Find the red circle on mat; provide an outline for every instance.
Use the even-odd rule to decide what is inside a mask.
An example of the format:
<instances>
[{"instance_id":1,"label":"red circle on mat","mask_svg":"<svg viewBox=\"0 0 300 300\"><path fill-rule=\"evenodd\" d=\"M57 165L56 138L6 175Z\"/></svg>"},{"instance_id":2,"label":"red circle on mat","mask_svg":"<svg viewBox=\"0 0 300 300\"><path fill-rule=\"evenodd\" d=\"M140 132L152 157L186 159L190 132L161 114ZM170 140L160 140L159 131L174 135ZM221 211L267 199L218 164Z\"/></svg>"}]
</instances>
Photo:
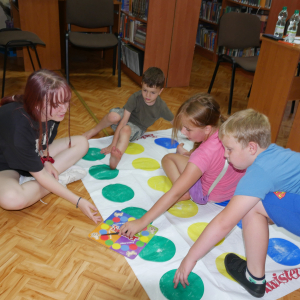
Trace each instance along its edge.
<instances>
[{"instance_id":1,"label":"red circle on mat","mask_svg":"<svg viewBox=\"0 0 300 300\"><path fill-rule=\"evenodd\" d=\"M120 218L116 217L115 216L112 220L116 223L120 222Z\"/></svg>"},{"instance_id":2,"label":"red circle on mat","mask_svg":"<svg viewBox=\"0 0 300 300\"><path fill-rule=\"evenodd\" d=\"M143 231L147 231L147 227L142 230Z\"/></svg>"},{"instance_id":3,"label":"red circle on mat","mask_svg":"<svg viewBox=\"0 0 300 300\"><path fill-rule=\"evenodd\" d=\"M105 241L108 240L109 236L103 236L102 234L101 239Z\"/></svg>"},{"instance_id":4,"label":"red circle on mat","mask_svg":"<svg viewBox=\"0 0 300 300\"><path fill-rule=\"evenodd\" d=\"M131 244L130 246L129 244L129 248L132 250L135 250L139 247L135 244Z\"/></svg>"}]
</instances>

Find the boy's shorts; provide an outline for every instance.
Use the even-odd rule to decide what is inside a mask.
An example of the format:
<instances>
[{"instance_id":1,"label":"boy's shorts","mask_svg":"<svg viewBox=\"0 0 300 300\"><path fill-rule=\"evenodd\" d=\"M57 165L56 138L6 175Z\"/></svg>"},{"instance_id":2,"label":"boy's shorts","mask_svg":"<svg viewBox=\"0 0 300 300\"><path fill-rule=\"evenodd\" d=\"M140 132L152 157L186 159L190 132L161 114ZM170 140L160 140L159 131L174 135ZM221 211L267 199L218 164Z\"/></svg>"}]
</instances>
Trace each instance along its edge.
<instances>
[{"instance_id":1,"label":"boy's shorts","mask_svg":"<svg viewBox=\"0 0 300 300\"><path fill-rule=\"evenodd\" d=\"M268 193L262 203L267 213L270 218L277 226L282 227L296 235L300 237L300 195L297 194L287 193L281 198L279 195L279 197L274 193Z\"/></svg>"},{"instance_id":2,"label":"boy's shorts","mask_svg":"<svg viewBox=\"0 0 300 300\"><path fill-rule=\"evenodd\" d=\"M131 131L131 133L129 141L131 142L138 139L139 138L144 135L145 131L144 131L136 125L130 122L129 122L125 125L127 125L130 127ZM123 119L124 112L124 108L120 108L118 107L110 110L109 112L113 112L118 113ZM113 124L112 123L111 128L115 131L118 125L119 124Z\"/></svg>"}]
</instances>

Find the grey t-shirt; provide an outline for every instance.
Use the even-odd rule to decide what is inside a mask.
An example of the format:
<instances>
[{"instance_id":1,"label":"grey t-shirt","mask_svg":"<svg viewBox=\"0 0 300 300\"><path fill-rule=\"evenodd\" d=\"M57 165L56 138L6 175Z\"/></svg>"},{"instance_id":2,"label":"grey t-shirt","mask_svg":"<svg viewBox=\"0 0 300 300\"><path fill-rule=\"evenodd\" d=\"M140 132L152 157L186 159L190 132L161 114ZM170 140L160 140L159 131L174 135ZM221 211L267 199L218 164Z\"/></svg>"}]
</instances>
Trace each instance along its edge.
<instances>
[{"instance_id":1,"label":"grey t-shirt","mask_svg":"<svg viewBox=\"0 0 300 300\"><path fill-rule=\"evenodd\" d=\"M173 113L170 110L165 102L158 96L154 105L148 106L145 102L142 95L142 91L140 90L129 97L128 101L124 106L124 108L131 113L129 120L129 122L133 123L139 127L144 131L149 127L157 120L161 117L168 121L172 121L174 117Z\"/></svg>"}]
</instances>

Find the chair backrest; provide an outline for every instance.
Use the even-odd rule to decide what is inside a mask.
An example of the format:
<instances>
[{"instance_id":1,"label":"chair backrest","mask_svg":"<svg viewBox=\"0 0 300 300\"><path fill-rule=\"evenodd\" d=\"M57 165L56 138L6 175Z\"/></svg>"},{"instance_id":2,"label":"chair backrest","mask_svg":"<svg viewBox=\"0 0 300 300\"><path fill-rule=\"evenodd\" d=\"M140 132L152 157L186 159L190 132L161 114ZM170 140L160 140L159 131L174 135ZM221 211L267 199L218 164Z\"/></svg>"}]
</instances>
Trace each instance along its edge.
<instances>
[{"instance_id":1,"label":"chair backrest","mask_svg":"<svg viewBox=\"0 0 300 300\"><path fill-rule=\"evenodd\" d=\"M218 46L223 46L234 49L242 49L250 47L260 47L260 22L259 18L255 15L243 13L231 12L223 14L219 21L219 25Z\"/></svg>"},{"instance_id":2,"label":"chair backrest","mask_svg":"<svg viewBox=\"0 0 300 300\"><path fill-rule=\"evenodd\" d=\"M114 22L114 7L113 0L66 0L66 20L67 24L71 24L87 28L98 28L102 27L113 26Z\"/></svg>"}]
</instances>

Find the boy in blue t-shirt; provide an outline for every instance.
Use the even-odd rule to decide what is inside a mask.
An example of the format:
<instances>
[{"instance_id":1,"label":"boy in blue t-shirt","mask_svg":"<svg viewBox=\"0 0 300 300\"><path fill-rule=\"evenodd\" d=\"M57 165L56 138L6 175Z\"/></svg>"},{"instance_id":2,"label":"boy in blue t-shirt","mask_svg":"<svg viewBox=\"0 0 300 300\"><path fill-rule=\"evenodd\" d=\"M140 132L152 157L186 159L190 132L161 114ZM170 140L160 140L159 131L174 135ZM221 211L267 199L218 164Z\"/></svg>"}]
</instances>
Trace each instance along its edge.
<instances>
[{"instance_id":1,"label":"boy in blue t-shirt","mask_svg":"<svg viewBox=\"0 0 300 300\"><path fill-rule=\"evenodd\" d=\"M268 222L270 218L276 225L284 228L300 237L300 153L295 152L270 143L271 139L271 131L270 124L266 116L252 109L248 109L234 114L220 127L219 136L225 148L225 156L236 169L247 169L246 173L238 184L234 195L225 209L212 220L192 247L175 274L174 283L176 288L179 282L185 287L188 282L187 278L197 262L201 258L217 243L228 234L237 223L242 219L244 241L247 261L232 253L227 254L225 258L225 265L227 272L251 294L256 297L263 297L266 285L265 274L265 263L269 239Z\"/></svg>"}]
</instances>

